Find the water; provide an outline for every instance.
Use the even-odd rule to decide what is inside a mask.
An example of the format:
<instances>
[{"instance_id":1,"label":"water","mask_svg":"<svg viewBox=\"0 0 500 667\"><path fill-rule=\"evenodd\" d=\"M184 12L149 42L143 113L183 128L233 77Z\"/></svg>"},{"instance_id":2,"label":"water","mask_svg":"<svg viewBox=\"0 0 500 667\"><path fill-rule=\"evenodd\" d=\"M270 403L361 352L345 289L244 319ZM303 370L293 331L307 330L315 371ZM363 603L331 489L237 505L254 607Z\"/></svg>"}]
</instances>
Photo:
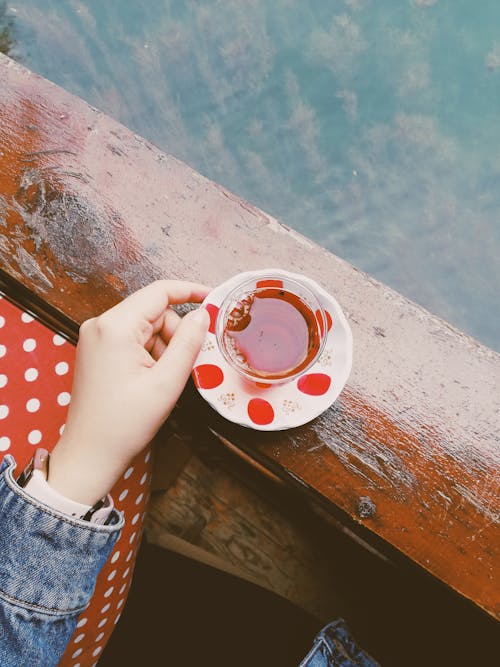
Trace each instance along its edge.
<instances>
[{"instance_id":1,"label":"water","mask_svg":"<svg viewBox=\"0 0 500 667\"><path fill-rule=\"evenodd\" d=\"M87 100L164 149L411 298L493 348L500 350L500 84L500 3L496 0L481 0L480 7L471 0L204 0L65 0L20 0L9 2L0 19L0 47L31 68Z\"/></svg>"}]
</instances>

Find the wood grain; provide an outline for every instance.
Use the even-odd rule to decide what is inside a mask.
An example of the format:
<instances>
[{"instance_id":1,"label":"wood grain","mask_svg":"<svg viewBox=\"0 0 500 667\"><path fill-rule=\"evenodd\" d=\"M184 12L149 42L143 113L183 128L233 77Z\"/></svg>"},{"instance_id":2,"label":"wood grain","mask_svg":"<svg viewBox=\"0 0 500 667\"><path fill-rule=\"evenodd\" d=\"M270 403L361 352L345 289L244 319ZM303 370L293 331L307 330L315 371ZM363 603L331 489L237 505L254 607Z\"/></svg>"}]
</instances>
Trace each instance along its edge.
<instances>
[{"instance_id":1,"label":"wood grain","mask_svg":"<svg viewBox=\"0 0 500 667\"><path fill-rule=\"evenodd\" d=\"M226 472L219 466L209 466L193 454L168 490L153 492L145 526L146 536L149 542L193 557L279 594L325 622L342 614L348 605L337 581L346 575L340 567L332 567L331 548L327 549L318 527L319 522L311 515L307 523L305 511L294 512L298 499L289 498L290 502L273 503L262 493L258 493L238 478Z\"/></svg>"},{"instance_id":2,"label":"wood grain","mask_svg":"<svg viewBox=\"0 0 500 667\"><path fill-rule=\"evenodd\" d=\"M498 504L500 471L498 393L500 382L500 356L488 349L199 174L74 97L2 56L0 62L0 259L3 271L75 324L108 308L128 293L158 277L188 278L215 284L242 270L278 266L310 275L336 296L349 317L354 336L354 367L346 389L332 409L307 426L279 434L263 434L235 427L213 414L196 395L184 397L192 415L192 401L214 431L362 531L363 535L398 551L491 614L500 615L499 588L494 576L499 554Z\"/></svg>"}]
</instances>

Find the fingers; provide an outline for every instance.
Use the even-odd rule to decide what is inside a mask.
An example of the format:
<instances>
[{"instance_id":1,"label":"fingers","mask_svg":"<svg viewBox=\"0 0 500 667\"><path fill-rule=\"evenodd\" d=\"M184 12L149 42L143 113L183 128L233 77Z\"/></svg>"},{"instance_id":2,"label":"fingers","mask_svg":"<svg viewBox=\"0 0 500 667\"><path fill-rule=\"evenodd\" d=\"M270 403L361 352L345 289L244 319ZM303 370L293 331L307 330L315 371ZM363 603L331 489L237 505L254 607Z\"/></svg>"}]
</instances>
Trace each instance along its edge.
<instances>
[{"instance_id":1,"label":"fingers","mask_svg":"<svg viewBox=\"0 0 500 667\"><path fill-rule=\"evenodd\" d=\"M171 339L174 334L177 327L181 321L181 317L175 311L168 307L164 316L162 325L159 331L159 334L166 344Z\"/></svg>"},{"instance_id":2,"label":"fingers","mask_svg":"<svg viewBox=\"0 0 500 667\"><path fill-rule=\"evenodd\" d=\"M160 318L157 319L153 324L153 330L152 334L144 345L145 348L153 357L156 361L160 357L180 322L181 318L176 312L169 307Z\"/></svg>"},{"instance_id":3,"label":"fingers","mask_svg":"<svg viewBox=\"0 0 500 667\"><path fill-rule=\"evenodd\" d=\"M117 319L122 325L144 319L151 323L155 322L163 313L169 304L178 304L188 302L200 303L209 292L210 288L204 285L192 282L168 280L160 280L152 283L132 294L108 311L106 315Z\"/></svg>"},{"instance_id":4,"label":"fingers","mask_svg":"<svg viewBox=\"0 0 500 667\"><path fill-rule=\"evenodd\" d=\"M184 387L193 367L194 363L205 338L210 319L208 313L204 307L185 315L178 325L168 345L161 355L152 371L159 379L160 383L165 385L169 395L169 402L172 406L177 400Z\"/></svg>"}]
</instances>

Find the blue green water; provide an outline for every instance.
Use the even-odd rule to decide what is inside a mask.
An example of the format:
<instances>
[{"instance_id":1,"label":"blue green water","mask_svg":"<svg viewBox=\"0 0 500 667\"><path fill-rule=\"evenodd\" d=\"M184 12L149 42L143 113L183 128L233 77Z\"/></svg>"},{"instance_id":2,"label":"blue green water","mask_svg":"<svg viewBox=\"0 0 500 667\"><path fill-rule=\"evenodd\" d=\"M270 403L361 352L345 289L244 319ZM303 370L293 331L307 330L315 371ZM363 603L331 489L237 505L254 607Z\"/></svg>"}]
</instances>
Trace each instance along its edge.
<instances>
[{"instance_id":1,"label":"blue green water","mask_svg":"<svg viewBox=\"0 0 500 667\"><path fill-rule=\"evenodd\" d=\"M199 170L495 349L500 347L500 1L488 0L275 0L20 0L8 2L3 24L10 22L10 54L24 64L80 96Z\"/></svg>"}]
</instances>

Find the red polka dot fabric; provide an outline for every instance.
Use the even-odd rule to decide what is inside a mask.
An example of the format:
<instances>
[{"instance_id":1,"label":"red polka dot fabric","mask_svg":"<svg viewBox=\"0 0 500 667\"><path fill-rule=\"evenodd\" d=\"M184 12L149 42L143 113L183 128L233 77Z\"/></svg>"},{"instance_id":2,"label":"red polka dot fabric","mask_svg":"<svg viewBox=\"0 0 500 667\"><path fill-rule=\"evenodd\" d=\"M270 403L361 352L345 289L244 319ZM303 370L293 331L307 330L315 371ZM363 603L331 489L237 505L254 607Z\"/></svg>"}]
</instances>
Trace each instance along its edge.
<instances>
[{"instance_id":1,"label":"red polka dot fabric","mask_svg":"<svg viewBox=\"0 0 500 667\"><path fill-rule=\"evenodd\" d=\"M75 348L61 336L46 327L28 313L22 310L0 295L0 457L7 453L12 454L17 462L17 472L21 472L31 459L37 446L52 450L63 430L71 394ZM77 628L60 663L60 667L94 667L120 617L130 586L136 555L140 542L151 479L151 453L148 449L135 458L111 492L115 505L125 515L125 526L108 561L99 576L94 594L87 609L79 619Z\"/></svg>"}]
</instances>

